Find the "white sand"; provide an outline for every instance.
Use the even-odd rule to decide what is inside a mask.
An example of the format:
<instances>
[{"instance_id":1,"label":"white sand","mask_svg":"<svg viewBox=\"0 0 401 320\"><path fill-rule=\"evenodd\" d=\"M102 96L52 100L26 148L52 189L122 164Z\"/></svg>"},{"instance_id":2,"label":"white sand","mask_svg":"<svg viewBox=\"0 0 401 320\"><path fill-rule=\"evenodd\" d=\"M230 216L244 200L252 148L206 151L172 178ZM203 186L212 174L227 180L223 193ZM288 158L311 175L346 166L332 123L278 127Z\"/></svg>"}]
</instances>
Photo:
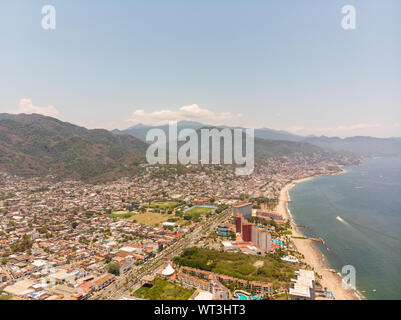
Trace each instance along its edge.
<instances>
[{"instance_id":1,"label":"white sand","mask_svg":"<svg viewBox=\"0 0 401 320\"><path fill-rule=\"evenodd\" d=\"M327 287L327 290L332 291L337 301L338 300L355 300L359 298L354 291L343 288L340 276L332 271L331 272L323 259L321 252L313 245L313 240L303 239L292 239L292 241L297 251L298 251L304 255L304 262L312 267L316 273L322 276L321 284L323 289ZM304 236L295 225L287 209L288 195L289 190L297 184L314 178L314 177L307 178L294 181L283 188L280 193L280 200L276 210L280 214L287 219L290 219L291 223L292 233L293 236L302 237ZM317 297L317 299L326 299L321 297Z\"/></svg>"}]
</instances>

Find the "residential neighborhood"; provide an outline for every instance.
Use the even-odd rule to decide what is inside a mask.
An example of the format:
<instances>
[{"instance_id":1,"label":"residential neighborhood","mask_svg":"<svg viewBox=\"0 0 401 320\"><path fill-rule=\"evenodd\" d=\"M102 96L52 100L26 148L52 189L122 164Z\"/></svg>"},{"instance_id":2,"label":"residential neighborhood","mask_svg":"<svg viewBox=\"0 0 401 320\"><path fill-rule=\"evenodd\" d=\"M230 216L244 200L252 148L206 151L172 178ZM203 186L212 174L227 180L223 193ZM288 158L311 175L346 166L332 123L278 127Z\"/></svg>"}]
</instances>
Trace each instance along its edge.
<instances>
[{"instance_id":1,"label":"residential neighborhood","mask_svg":"<svg viewBox=\"0 0 401 320\"><path fill-rule=\"evenodd\" d=\"M258 163L254 173L250 176L235 176L231 167L209 166L162 167L143 165L143 174L130 178L123 178L115 182L91 185L76 181L57 181L52 176L28 179L1 173L0 186L0 252L1 256L0 285L3 295L28 299L87 299L95 292L100 292L120 277L130 272L135 274L135 270L211 219L230 207L243 203L246 199L254 201L249 212L254 211L255 220L259 217L280 223L285 220L270 207L275 204L282 187L291 181L304 177L329 174L341 171L339 160L312 158L299 157L292 159L279 159ZM232 251L236 246L244 253L256 253L261 247L264 255L275 250L269 231L264 231L268 238L263 244L252 240L249 232L241 237L242 228L235 228L233 216L223 221L231 229L225 236L232 234L231 241L226 237L211 243L205 238L200 243L206 247ZM186 278L181 272L181 280ZM217 234L217 225L213 232Z\"/></svg>"}]
</instances>

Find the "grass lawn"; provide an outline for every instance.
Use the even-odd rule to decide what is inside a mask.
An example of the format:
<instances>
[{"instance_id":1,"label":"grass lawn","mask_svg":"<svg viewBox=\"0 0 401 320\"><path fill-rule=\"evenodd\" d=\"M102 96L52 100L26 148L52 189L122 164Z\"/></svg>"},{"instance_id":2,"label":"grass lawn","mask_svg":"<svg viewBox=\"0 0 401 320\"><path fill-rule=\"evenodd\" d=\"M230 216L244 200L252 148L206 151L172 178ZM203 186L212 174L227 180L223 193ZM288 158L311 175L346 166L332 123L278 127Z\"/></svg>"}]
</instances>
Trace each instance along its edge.
<instances>
[{"instance_id":1,"label":"grass lawn","mask_svg":"<svg viewBox=\"0 0 401 320\"><path fill-rule=\"evenodd\" d=\"M148 206L150 208L170 209L172 209L178 206L180 204L177 202L155 202L157 203L153 203Z\"/></svg>"},{"instance_id":2,"label":"grass lawn","mask_svg":"<svg viewBox=\"0 0 401 320\"><path fill-rule=\"evenodd\" d=\"M208 215L213 209L214 208L200 207L194 207L190 209L186 211L185 210L184 217L187 220L191 220L199 223L201 216Z\"/></svg>"},{"instance_id":3,"label":"grass lawn","mask_svg":"<svg viewBox=\"0 0 401 320\"><path fill-rule=\"evenodd\" d=\"M136 291L135 291L134 295L139 298L151 300L187 300L192 295L194 291L181 287L170 282L164 279L156 278L153 283L152 287L143 286Z\"/></svg>"},{"instance_id":4,"label":"grass lawn","mask_svg":"<svg viewBox=\"0 0 401 320\"><path fill-rule=\"evenodd\" d=\"M157 226L162 223L168 220L171 216L164 214L153 212L144 212L146 213L135 214L130 217L130 220L135 221L140 224L150 226Z\"/></svg>"},{"instance_id":5,"label":"grass lawn","mask_svg":"<svg viewBox=\"0 0 401 320\"><path fill-rule=\"evenodd\" d=\"M123 219L129 218L135 214L132 212L116 212L114 213L106 215L111 218L125 218Z\"/></svg>"},{"instance_id":6,"label":"grass lawn","mask_svg":"<svg viewBox=\"0 0 401 320\"><path fill-rule=\"evenodd\" d=\"M207 214L213 210L212 208L198 207L194 207L185 212L185 215L189 214L192 215L203 215Z\"/></svg>"}]
</instances>

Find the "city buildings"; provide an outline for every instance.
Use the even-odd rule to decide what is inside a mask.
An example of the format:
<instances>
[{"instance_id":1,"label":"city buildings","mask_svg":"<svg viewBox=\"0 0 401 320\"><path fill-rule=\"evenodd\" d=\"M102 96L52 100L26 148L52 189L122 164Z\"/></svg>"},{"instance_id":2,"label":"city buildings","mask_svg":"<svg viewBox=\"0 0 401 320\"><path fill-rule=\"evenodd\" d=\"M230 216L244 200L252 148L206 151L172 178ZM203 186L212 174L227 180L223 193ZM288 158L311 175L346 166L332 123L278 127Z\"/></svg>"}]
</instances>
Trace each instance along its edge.
<instances>
[{"instance_id":1,"label":"city buildings","mask_svg":"<svg viewBox=\"0 0 401 320\"><path fill-rule=\"evenodd\" d=\"M270 252L271 248L272 240L270 232L260 227L254 225L250 223L238 212L235 218L236 232L240 234L243 241L246 242L251 242L258 248L264 252Z\"/></svg>"},{"instance_id":2,"label":"city buildings","mask_svg":"<svg viewBox=\"0 0 401 320\"><path fill-rule=\"evenodd\" d=\"M252 216L252 204L250 203L246 203L242 204L239 204L234 206L233 209L233 214L235 218L238 214L239 214L243 216L246 219L250 219Z\"/></svg>"},{"instance_id":3,"label":"city buildings","mask_svg":"<svg viewBox=\"0 0 401 320\"><path fill-rule=\"evenodd\" d=\"M174 167L139 165L144 170L142 174L105 183L91 184L70 180L59 181L51 175L39 178L24 178L0 172L0 289L11 296L27 299L85 299L109 286L118 277L108 274L107 266L109 262L118 263L121 277L148 261L189 233L198 223L187 220L179 213L194 204L210 202L217 206L221 204L234 206L235 228L244 241L223 244L224 250L235 251L239 249L246 253L269 252L271 243L270 233L247 220L259 216L278 221L283 221L273 213L263 209L256 209L256 215L252 218L252 205L248 203L242 204L240 199L248 199L252 196L261 199L276 199L282 187L292 180L314 175L331 173L328 169L333 163L332 159L327 159L317 154L307 158L303 156L288 158L269 159L256 165L254 172L251 176L236 176L231 167L189 165L179 170ZM147 206L153 202L174 200L181 204L177 210L151 209L160 213L165 219L157 226L137 222L134 217L118 217L115 212L138 214L146 211ZM225 237L230 234L224 224L218 232ZM218 277L219 282L224 285L224 281Z\"/></svg>"}]
</instances>

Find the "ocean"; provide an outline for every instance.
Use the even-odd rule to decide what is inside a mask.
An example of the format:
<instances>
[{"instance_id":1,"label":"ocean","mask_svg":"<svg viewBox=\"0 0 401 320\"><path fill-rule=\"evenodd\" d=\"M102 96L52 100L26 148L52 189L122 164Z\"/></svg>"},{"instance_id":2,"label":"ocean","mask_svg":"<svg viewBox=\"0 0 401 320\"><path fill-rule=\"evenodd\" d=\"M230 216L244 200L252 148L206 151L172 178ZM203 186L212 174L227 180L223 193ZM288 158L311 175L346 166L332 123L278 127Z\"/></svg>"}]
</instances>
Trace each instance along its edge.
<instances>
[{"instance_id":1,"label":"ocean","mask_svg":"<svg viewBox=\"0 0 401 320\"><path fill-rule=\"evenodd\" d=\"M401 157L393 158L378 158L364 160L361 166L346 167L347 173L340 175L319 177L296 185L289 193L292 201L289 205L293 218L297 225L307 225L311 229L301 229L307 236L320 237L325 240L325 244L315 244L322 252L331 268L341 271L342 267L346 265L354 266L356 273L356 288L368 299L401 299Z\"/></svg>"}]
</instances>

